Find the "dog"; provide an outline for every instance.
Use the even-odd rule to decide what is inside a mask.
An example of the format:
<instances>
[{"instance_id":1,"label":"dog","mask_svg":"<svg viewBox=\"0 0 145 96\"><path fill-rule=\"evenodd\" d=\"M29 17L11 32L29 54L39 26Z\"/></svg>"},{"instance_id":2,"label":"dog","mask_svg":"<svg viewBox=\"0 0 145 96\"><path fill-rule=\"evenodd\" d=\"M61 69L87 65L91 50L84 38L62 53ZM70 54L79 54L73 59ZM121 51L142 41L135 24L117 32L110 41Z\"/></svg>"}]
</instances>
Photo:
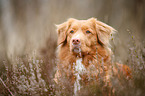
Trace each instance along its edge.
<instances>
[{"instance_id":1,"label":"dog","mask_svg":"<svg viewBox=\"0 0 145 96\"><path fill-rule=\"evenodd\" d=\"M111 36L116 30L110 26L100 21L95 18L91 18L87 20L79 20L72 18L70 18L65 22L57 26L58 42L57 40L58 45L57 54L58 61L56 74L55 75L55 79L54 79L57 84L61 81L62 81L60 78L66 77L69 81L74 87L74 93L75 95L79 89L80 91L81 87L80 82L85 82L85 84L95 79L95 83L99 79L97 78L102 77L104 82L110 82L110 77L112 73L112 72L117 75L119 76L119 72L122 72L126 77L130 77L130 69L128 66L117 63L112 63L111 60L111 55L113 54L110 48L109 47L109 41L111 37Z\"/></svg>"}]
</instances>

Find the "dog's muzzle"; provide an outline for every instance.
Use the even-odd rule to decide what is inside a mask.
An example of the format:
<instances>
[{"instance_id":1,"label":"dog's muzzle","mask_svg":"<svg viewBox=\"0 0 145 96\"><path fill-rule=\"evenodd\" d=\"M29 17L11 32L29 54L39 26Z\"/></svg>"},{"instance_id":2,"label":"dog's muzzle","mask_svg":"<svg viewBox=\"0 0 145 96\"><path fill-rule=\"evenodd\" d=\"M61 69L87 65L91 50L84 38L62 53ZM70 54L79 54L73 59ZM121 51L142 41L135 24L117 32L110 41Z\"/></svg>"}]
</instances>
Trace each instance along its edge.
<instances>
[{"instance_id":1,"label":"dog's muzzle","mask_svg":"<svg viewBox=\"0 0 145 96\"><path fill-rule=\"evenodd\" d=\"M76 38L73 38L72 41L72 51L75 53L80 53L81 51L80 44L81 46L80 39Z\"/></svg>"}]
</instances>

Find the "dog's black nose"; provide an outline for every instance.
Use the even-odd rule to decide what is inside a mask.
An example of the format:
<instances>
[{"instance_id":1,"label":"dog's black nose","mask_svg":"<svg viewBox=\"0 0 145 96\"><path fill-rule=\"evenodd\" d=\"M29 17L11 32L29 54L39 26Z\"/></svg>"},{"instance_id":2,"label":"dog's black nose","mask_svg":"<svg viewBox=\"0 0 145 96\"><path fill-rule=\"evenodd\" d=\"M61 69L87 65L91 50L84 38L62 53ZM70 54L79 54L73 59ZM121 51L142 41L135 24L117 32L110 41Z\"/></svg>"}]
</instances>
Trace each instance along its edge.
<instances>
[{"instance_id":1,"label":"dog's black nose","mask_svg":"<svg viewBox=\"0 0 145 96\"><path fill-rule=\"evenodd\" d=\"M80 39L78 38L74 38L73 40L72 38L72 43L75 44L79 44L80 43Z\"/></svg>"}]
</instances>

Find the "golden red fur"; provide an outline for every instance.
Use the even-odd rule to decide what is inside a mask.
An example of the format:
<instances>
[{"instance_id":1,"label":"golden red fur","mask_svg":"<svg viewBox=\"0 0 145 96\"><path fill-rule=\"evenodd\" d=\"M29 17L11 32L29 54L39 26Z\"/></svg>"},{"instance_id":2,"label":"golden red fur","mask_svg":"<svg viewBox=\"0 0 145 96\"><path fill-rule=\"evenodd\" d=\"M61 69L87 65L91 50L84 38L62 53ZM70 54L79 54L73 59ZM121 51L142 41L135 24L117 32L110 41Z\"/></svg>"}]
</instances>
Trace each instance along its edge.
<instances>
[{"instance_id":1,"label":"golden red fur","mask_svg":"<svg viewBox=\"0 0 145 96\"><path fill-rule=\"evenodd\" d=\"M58 68L58 70L55 75L55 80L57 83L57 78L61 78L62 74L62 71L59 70L63 70L67 77L71 79L73 84L73 81L74 83L76 77L75 76L76 71L74 66L77 66L76 62L80 57L82 65L85 67L85 72L81 73L81 74L78 72L82 78L85 82L86 78L90 76L93 77L98 78L98 73L100 74L104 74L105 72L104 79L108 81L110 77L111 69L114 64L111 63L111 58L112 52L108 46L109 44L109 40L111 36L111 35L115 30L115 29L100 21L94 18L91 18L87 20L78 20L71 18L69 20L59 25L57 25L58 39L58 48L57 53L59 62L57 66ZM130 71L128 67L129 66L127 66L120 64L116 64L122 72L128 76L130 75ZM118 69L115 67L113 67L113 71L117 74L118 74Z\"/></svg>"}]
</instances>

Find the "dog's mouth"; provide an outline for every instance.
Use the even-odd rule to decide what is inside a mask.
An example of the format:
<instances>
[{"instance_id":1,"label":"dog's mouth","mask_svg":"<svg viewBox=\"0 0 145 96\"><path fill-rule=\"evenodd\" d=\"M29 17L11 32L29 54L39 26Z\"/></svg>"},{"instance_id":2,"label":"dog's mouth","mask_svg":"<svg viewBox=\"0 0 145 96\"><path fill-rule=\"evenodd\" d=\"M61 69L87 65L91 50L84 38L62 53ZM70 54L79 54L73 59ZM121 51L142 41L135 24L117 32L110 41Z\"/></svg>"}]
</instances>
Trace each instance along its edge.
<instances>
[{"instance_id":1,"label":"dog's mouth","mask_svg":"<svg viewBox=\"0 0 145 96\"><path fill-rule=\"evenodd\" d=\"M74 46L74 48L72 50L73 53L77 53L76 54L81 52L81 48L77 46Z\"/></svg>"}]
</instances>

